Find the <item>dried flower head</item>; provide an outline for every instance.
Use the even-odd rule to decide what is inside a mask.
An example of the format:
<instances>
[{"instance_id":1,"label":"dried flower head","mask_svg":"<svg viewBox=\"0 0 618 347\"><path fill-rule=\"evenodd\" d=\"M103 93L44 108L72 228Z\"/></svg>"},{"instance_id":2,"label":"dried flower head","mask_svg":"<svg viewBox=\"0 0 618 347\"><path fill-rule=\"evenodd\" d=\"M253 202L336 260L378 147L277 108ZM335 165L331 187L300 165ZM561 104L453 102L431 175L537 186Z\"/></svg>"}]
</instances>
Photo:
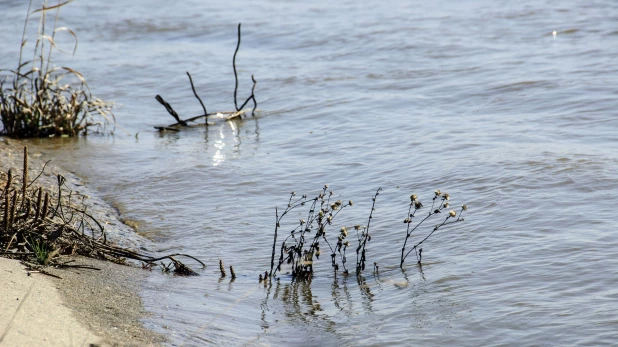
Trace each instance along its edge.
<instances>
[{"instance_id":1,"label":"dried flower head","mask_svg":"<svg viewBox=\"0 0 618 347\"><path fill-rule=\"evenodd\" d=\"M350 247L350 242L349 241L345 241L344 244L344 246L348 247L349 245Z\"/></svg>"},{"instance_id":2,"label":"dried flower head","mask_svg":"<svg viewBox=\"0 0 618 347\"><path fill-rule=\"evenodd\" d=\"M341 206L342 205L342 201L340 200L338 200L334 203L338 206Z\"/></svg>"},{"instance_id":3,"label":"dried flower head","mask_svg":"<svg viewBox=\"0 0 618 347\"><path fill-rule=\"evenodd\" d=\"M295 196L296 195L294 191L292 191L291 194L291 196Z\"/></svg>"},{"instance_id":4,"label":"dried flower head","mask_svg":"<svg viewBox=\"0 0 618 347\"><path fill-rule=\"evenodd\" d=\"M441 191L439 190L435 190L435 192L434 192L436 196L440 196L441 195Z\"/></svg>"},{"instance_id":5,"label":"dried flower head","mask_svg":"<svg viewBox=\"0 0 618 347\"><path fill-rule=\"evenodd\" d=\"M405 224L407 224L411 222L411 219L410 218L406 218L404 221Z\"/></svg>"},{"instance_id":6,"label":"dried flower head","mask_svg":"<svg viewBox=\"0 0 618 347\"><path fill-rule=\"evenodd\" d=\"M349 200L348 204L349 206L353 206L353 201L351 200Z\"/></svg>"},{"instance_id":7,"label":"dried flower head","mask_svg":"<svg viewBox=\"0 0 618 347\"><path fill-rule=\"evenodd\" d=\"M450 206L448 202L444 203L443 206L444 208L448 208Z\"/></svg>"},{"instance_id":8,"label":"dried flower head","mask_svg":"<svg viewBox=\"0 0 618 347\"><path fill-rule=\"evenodd\" d=\"M327 185L326 183L324 186L324 189L328 189L329 187L328 183Z\"/></svg>"},{"instance_id":9,"label":"dried flower head","mask_svg":"<svg viewBox=\"0 0 618 347\"><path fill-rule=\"evenodd\" d=\"M419 200L415 201L414 206L416 210L420 209L424 206L423 205L420 201L417 201Z\"/></svg>"},{"instance_id":10,"label":"dried flower head","mask_svg":"<svg viewBox=\"0 0 618 347\"><path fill-rule=\"evenodd\" d=\"M417 195L413 194L410 196L411 201L416 201L417 199Z\"/></svg>"},{"instance_id":11,"label":"dried flower head","mask_svg":"<svg viewBox=\"0 0 618 347\"><path fill-rule=\"evenodd\" d=\"M346 227L342 227L341 230L341 234L345 237L349 236L348 235L348 232Z\"/></svg>"},{"instance_id":12,"label":"dried flower head","mask_svg":"<svg viewBox=\"0 0 618 347\"><path fill-rule=\"evenodd\" d=\"M304 225L305 224L305 220L304 219L300 219L300 225Z\"/></svg>"},{"instance_id":13,"label":"dried flower head","mask_svg":"<svg viewBox=\"0 0 618 347\"><path fill-rule=\"evenodd\" d=\"M354 228L356 230L358 230L362 227L359 225L355 225Z\"/></svg>"},{"instance_id":14,"label":"dried flower head","mask_svg":"<svg viewBox=\"0 0 618 347\"><path fill-rule=\"evenodd\" d=\"M462 204L462 210L467 211L468 207L468 206L464 204L463 206Z\"/></svg>"},{"instance_id":15,"label":"dried flower head","mask_svg":"<svg viewBox=\"0 0 618 347\"><path fill-rule=\"evenodd\" d=\"M449 216L452 217L456 217L456 213L457 214L454 210L450 210L449 212Z\"/></svg>"},{"instance_id":16,"label":"dried flower head","mask_svg":"<svg viewBox=\"0 0 618 347\"><path fill-rule=\"evenodd\" d=\"M449 200L450 199L450 195L447 193L443 193L442 196L445 200Z\"/></svg>"}]
</instances>

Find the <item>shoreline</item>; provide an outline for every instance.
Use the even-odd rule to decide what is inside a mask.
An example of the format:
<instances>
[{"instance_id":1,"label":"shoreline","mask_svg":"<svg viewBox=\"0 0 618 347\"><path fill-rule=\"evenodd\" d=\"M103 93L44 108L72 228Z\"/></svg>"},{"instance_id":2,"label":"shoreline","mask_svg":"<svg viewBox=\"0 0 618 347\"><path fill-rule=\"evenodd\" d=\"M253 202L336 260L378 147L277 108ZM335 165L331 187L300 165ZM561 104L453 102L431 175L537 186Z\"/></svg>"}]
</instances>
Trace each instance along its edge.
<instances>
[{"instance_id":1,"label":"shoreline","mask_svg":"<svg viewBox=\"0 0 618 347\"><path fill-rule=\"evenodd\" d=\"M166 341L163 335L147 329L140 320L149 314L144 310L139 291L149 273L137 268L100 260L78 256L73 258L76 264L92 266L101 270L77 269L45 269L50 273L61 278L55 278L38 273L28 273L18 260L0 258L0 278L3 284L0 288L0 344L15 345L36 345L42 342L46 345L67 345L76 346L89 345L156 346ZM90 193L78 177L56 166L51 162L37 181L41 186L55 183L57 174L62 174L73 189L89 195L88 208L105 226L110 239L124 245L137 246L139 237L132 229L121 222L117 210ZM10 167L16 172L21 172L24 145L28 145L30 153L30 167L33 172L39 172L48 158L42 158L34 146L26 140L0 138L0 172L4 176ZM41 321L34 319L19 320L23 317L40 317ZM54 324L69 328L52 328ZM15 305L21 299L21 305Z\"/></svg>"}]
</instances>

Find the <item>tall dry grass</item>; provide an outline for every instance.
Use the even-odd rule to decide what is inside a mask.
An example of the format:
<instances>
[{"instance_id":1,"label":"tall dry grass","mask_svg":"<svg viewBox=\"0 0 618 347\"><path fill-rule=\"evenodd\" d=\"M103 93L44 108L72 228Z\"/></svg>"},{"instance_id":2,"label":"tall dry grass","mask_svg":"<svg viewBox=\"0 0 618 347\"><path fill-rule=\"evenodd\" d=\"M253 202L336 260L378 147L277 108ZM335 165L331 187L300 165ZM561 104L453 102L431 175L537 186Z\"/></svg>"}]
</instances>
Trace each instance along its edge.
<instances>
[{"instance_id":1,"label":"tall dry grass","mask_svg":"<svg viewBox=\"0 0 618 347\"><path fill-rule=\"evenodd\" d=\"M56 34L60 32L68 32L74 40L72 55L77 50L78 37L70 28L58 26L59 10L73 0L49 6L47 0L44 1L41 8L32 11L32 0L30 0L24 25L17 69L0 69L0 117L2 124L0 134L18 138L58 136L75 136L79 134L87 134L89 130L96 132L104 132L115 124L115 118L111 110L113 105L93 96L83 75L70 67L54 65L52 55L55 50L63 52L56 44ZM36 39L32 60L25 60L24 55L28 40ZM27 35L28 24L35 16L39 16L37 32ZM50 14L54 14L52 18L48 18Z\"/></svg>"}]
</instances>

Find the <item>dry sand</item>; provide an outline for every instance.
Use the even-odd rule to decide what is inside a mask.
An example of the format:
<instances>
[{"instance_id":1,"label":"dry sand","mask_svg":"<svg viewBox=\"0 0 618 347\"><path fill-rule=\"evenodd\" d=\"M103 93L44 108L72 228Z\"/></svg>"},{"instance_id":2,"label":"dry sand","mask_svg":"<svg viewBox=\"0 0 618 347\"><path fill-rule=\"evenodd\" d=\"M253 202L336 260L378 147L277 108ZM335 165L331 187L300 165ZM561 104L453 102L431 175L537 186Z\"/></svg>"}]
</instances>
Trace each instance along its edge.
<instances>
[{"instance_id":1,"label":"dry sand","mask_svg":"<svg viewBox=\"0 0 618 347\"><path fill-rule=\"evenodd\" d=\"M163 336L146 329L139 320L147 315L143 308L138 292L148 273L143 270L78 256L73 264L88 265L101 270L73 269L46 269L51 273L62 278L58 279L39 273L28 273L18 261L0 258L0 346L81 346L98 345L141 346L160 345L166 340ZM106 231L111 238L121 239L132 231L119 221L116 211L96 197L89 210L96 214L98 219L106 223ZM22 152L25 142L0 138L0 174L5 175L9 168L21 173ZM46 170L47 174L42 175L38 183L53 185L57 172L61 174L78 189L85 189L79 179L69 173L51 165ZM29 145L31 169L41 168L44 162Z\"/></svg>"},{"instance_id":2,"label":"dry sand","mask_svg":"<svg viewBox=\"0 0 618 347\"><path fill-rule=\"evenodd\" d=\"M101 339L92 333L74 317L70 309L63 306L61 297L53 282L39 274L28 275L24 268L18 261L0 258L0 283L2 283L0 290L0 345L5 346L81 346L100 343Z\"/></svg>"}]
</instances>

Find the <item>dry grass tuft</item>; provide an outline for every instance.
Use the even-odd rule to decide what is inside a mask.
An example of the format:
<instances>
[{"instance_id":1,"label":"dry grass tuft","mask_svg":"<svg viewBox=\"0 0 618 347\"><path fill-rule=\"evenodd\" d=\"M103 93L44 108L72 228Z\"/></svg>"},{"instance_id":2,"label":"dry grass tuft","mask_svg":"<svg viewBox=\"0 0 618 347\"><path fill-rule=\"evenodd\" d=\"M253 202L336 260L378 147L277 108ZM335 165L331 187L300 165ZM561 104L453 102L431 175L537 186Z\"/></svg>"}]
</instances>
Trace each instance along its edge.
<instances>
[{"instance_id":1,"label":"dry grass tuft","mask_svg":"<svg viewBox=\"0 0 618 347\"><path fill-rule=\"evenodd\" d=\"M46 0L40 8L31 12L32 4L31 0L25 20L17 69L0 69L0 117L3 126L0 130L0 134L18 138L60 136L75 136L79 134L87 134L88 130L93 128L95 132L104 132L107 126L115 124L115 119L111 110L113 105L93 96L83 75L79 72L68 67L58 67L53 64L52 57L53 50L60 50L56 45L55 39L58 32L67 32L74 38L73 55L77 47L77 36L71 29L57 26L60 8L69 3L68 1L49 7ZM35 38L33 60L23 61L24 51L29 38ZM26 35L29 19L35 14L39 16L39 24L36 34ZM47 18L49 11L56 11L52 19Z\"/></svg>"},{"instance_id":2,"label":"dry grass tuft","mask_svg":"<svg viewBox=\"0 0 618 347\"><path fill-rule=\"evenodd\" d=\"M44 173L45 165L41 172L31 181L26 171L21 174L21 180L15 178L11 170L5 175L0 172L0 221L2 222L0 232L0 256L21 259L36 266L76 267L68 264L73 261L64 257L77 254L124 264L129 264L128 260L142 261L144 268L151 269L157 262L165 259L171 262L165 266L168 272L172 270L177 274L186 275L195 275L195 272L178 260L179 257L191 258L204 267L203 263L190 255L182 254L173 254L157 257L115 245L108 239L104 226L88 211L84 201L86 197L67 188L63 175L57 175L57 187L40 187L36 185L37 179ZM28 170L28 150L24 147L24 170ZM37 268L41 272L45 271Z\"/></svg>"}]
</instances>

